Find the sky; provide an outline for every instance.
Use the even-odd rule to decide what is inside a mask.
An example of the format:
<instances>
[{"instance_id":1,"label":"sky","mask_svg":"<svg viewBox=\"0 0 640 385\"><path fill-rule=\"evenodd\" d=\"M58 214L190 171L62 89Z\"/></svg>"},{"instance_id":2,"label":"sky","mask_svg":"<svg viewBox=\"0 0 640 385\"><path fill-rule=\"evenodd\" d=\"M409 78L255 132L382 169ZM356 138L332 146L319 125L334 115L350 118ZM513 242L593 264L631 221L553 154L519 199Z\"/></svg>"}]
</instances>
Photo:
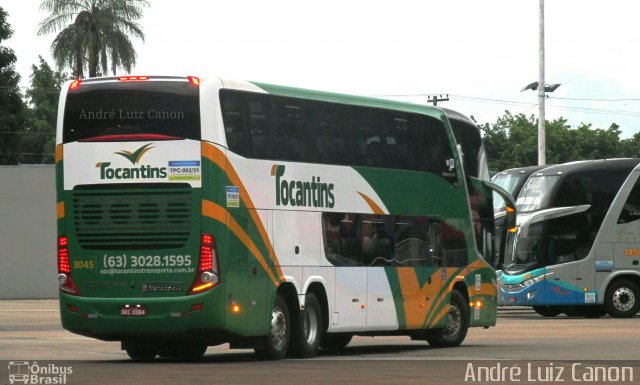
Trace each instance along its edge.
<instances>
[{"instance_id":1,"label":"sky","mask_svg":"<svg viewBox=\"0 0 640 385\"><path fill-rule=\"evenodd\" d=\"M473 117L480 124L493 123L507 111L538 116L538 91L520 91L524 86L538 80L539 34L539 0L392 0L326 0L322 1L280 0L179 0L151 0L140 23L145 33L145 41L133 41L139 57L132 75L211 75L351 94L373 96L424 104L435 95L450 99L439 104ZM560 83L560 87L546 98L546 119L552 120L562 117L574 128L584 123L606 130L613 122L621 126L622 138L629 138L640 130L640 30L637 26L640 2L628 0L546 0L545 5L545 76L547 84ZM37 36L38 25L48 14L39 10L40 0L4 0L1 5L8 13L14 36L2 44L15 50L18 60L16 66L27 88L32 65L38 63L39 54L53 66L49 48L55 35Z\"/></svg>"}]
</instances>

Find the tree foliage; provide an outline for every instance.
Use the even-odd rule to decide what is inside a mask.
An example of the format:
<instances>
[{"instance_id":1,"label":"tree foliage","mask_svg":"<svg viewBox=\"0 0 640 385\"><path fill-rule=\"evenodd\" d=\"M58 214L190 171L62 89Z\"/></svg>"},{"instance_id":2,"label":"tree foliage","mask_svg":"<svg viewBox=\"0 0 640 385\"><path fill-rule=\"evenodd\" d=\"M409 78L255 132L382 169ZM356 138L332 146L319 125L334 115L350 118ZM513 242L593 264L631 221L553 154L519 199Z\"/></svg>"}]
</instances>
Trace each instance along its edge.
<instances>
[{"instance_id":1,"label":"tree foliage","mask_svg":"<svg viewBox=\"0 0 640 385\"><path fill-rule=\"evenodd\" d=\"M40 23L38 34L42 35L60 31L54 40L52 46L52 54L59 68L70 68L74 77L83 78L86 69L90 77L94 77L107 74L110 69L115 76L118 67L130 72L136 61L136 52L128 35L131 35L144 41L144 35L141 27L137 22L142 16L142 10L150 4L145 0L42 0L41 9L52 13ZM73 20L71 24L66 23Z\"/></svg>"},{"instance_id":2,"label":"tree foliage","mask_svg":"<svg viewBox=\"0 0 640 385\"><path fill-rule=\"evenodd\" d=\"M39 56L39 65L32 65L31 84L26 93L28 104L27 116L25 129L21 139L21 149L20 163L38 164L43 163L53 163L55 151L55 139L58 99L62 85L66 79L66 75L53 70L43 58Z\"/></svg>"},{"instance_id":3,"label":"tree foliage","mask_svg":"<svg viewBox=\"0 0 640 385\"><path fill-rule=\"evenodd\" d=\"M18 85L21 77L16 73L15 68L16 57L12 49L3 46L3 42L12 36L13 31L8 21L8 13L0 6L0 164L15 164L18 162L19 150L19 139L18 132L22 129L24 121L24 104L21 98Z\"/></svg>"},{"instance_id":4,"label":"tree foliage","mask_svg":"<svg viewBox=\"0 0 640 385\"><path fill-rule=\"evenodd\" d=\"M583 123L576 128L572 128L563 117L550 121L546 121L546 160L548 164L555 164L578 160L612 158L617 157L640 157L640 133L629 139L620 140L621 132L618 125L613 123L607 129L593 128L591 124ZM494 124L486 124L481 126L488 155L490 169L496 171L517 167L529 166L537 164L537 141L538 121L533 115L527 116L520 114L514 115L507 110Z\"/></svg>"}]
</instances>

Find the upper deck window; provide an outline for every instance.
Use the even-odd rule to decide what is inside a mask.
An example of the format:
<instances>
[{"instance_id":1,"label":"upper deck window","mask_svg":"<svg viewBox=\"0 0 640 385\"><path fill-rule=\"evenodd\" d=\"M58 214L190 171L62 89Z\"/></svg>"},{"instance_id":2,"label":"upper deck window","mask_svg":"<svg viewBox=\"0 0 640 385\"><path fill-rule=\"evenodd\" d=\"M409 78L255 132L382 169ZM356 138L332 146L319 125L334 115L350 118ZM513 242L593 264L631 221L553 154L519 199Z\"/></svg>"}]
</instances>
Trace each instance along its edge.
<instances>
[{"instance_id":1,"label":"upper deck window","mask_svg":"<svg viewBox=\"0 0 640 385\"><path fill-rule=\"evenodd\" d=\"M388 109L357 106L308 99L285 97L223 89L219 92L228 147L232 151L247 158L266 159L326 164L364 166L406 170L425 171L449 178L453 176L451 165L453 152L442 121L425 115Z\"/></svg>"},{"instance_id":2,"label":"upper deck window","mask_svg":"<svg viewBox=\"0 0 640 385\"><path fill-rule=\"evenodd\" d=\"M82 82L80 86L69 91L65 106L63 136L63 142L102 140L106 141L133 140L137 137L154 136L154 140L169 139L189 139L200 140L200 127L199 89L193 86L185 79L184 81L104 82Z\"/></svg>"}]
</instances>

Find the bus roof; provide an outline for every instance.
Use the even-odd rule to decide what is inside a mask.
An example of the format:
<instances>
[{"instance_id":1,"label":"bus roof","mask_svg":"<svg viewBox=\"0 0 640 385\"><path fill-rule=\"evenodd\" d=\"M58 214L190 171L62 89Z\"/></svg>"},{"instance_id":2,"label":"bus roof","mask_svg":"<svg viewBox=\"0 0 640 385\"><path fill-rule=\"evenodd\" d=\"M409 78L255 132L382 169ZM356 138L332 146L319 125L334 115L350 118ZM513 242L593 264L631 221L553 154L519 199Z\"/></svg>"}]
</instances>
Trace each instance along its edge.
<instances>
[{"instance_id":1,"label":"bus roof","mask_svg":"<svg viewBox=\"0 0 640 385\"><path fill-rule=\"evenodd\" d=\"M479 128L473 120L459 112L451 109L442 107L443 108L439 108L444 112L448 119L453 120L455 120L465 124L466 125L474 127L479 131L480 130Z\"/></svg>"},{"instance_id":2,"label":"bus roof","mask_svg":"<svg viewBox=\"0 0 640 385\"><path fill-rule=\"evenodd\" d=\"M367 107L392 109L428 115L442 120L446 115L441 109L431 106L371 97L359 96L300 88L276 85L251 81L251 83L268 93L274 95L309 99L328 102L341 103ZM229 82L223 81L226 86Z\"/></svg>"},{"instance_id":3,"label":"bus roof","mask_svg":"<svg viewBox=\"0 0 640 385\"><path fill-rule=\"evenodd\" d=\"M618 158L614 159L610 159L588 160L571 162L557 165L550 166L533 173L537 176L556 175L567 175L581 173L586 173L594 171L602 171L606 170L615 171L621 171L628 170L629 172L639 164L640 164L640 159L628 158Z\"/></svg>"},{"instance_id":4,"label":"bus roof","mask_svg":"<svg viewBox=\"0 0 640 385\"><path fill-rule=\"evenodd\" d=\"M508 169L503 171L498 172L495 176L504 175L519 175L526 176L530 175L535 172L542 169L554 166L555 165L534 165L532 166L528 166Z\"/></svg>"}]
</instances>

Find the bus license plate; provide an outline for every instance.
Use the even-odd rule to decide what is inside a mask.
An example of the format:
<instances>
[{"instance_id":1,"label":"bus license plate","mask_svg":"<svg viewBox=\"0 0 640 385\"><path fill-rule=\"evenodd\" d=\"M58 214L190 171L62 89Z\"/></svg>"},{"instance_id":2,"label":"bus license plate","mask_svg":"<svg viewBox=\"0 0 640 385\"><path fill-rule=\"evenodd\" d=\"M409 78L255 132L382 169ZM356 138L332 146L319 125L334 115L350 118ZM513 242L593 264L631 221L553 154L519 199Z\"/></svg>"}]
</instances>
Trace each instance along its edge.
<instances>
[{"instance_id":1,"label":"bus license plate","mask_svg":"<svg viewBox=\"0 0 640 385\"><path fill-rule=\"evenodd\" d=\"M147 315L146 307L145 307L141 305L125 305L121 307L120 311L120 315L123 317L143 317Z\"/></svg>"}]
</instances>

